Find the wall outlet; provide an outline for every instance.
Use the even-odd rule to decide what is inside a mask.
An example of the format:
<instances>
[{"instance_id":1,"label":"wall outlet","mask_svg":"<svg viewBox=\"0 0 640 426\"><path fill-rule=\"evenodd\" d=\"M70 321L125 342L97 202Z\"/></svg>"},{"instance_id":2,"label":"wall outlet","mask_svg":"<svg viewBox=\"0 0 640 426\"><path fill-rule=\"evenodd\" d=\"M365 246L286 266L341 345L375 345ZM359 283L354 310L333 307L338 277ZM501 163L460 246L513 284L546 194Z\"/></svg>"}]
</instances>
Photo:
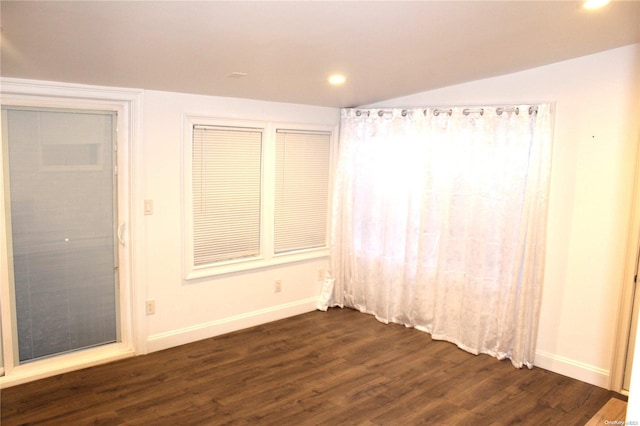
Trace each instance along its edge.
<instances>
[{"instance_id":1,"label":"wall outlet","mask_svg":"<svg viewBox=\"0 0 640 426\"><path fill-rule=\"evenodd\" d=\"M324 280L325 276L325 269L318 269L318 280Z\"/></svg>"},{"instance_id":2,"label":"wall outlet","mask_svg":"<svg viewBox=\"0 0 640 426\"><path fill-rule=\"evenodd\" d=\"M282 290L282 284L281 280L275 280L274 285L274 292L277 293L281 292Z\"/></svg>"},{"instance_id":3,"label":"wall outlet","mask_svg":"<svg viewBox=\"0 0 640 426\"><path fill-rule=\"evenodd\" d=\"M155 305L155 300L147 300L146 303L146 315L154 315L155 313L156 306Z\"/></svg>"}]
</instances>

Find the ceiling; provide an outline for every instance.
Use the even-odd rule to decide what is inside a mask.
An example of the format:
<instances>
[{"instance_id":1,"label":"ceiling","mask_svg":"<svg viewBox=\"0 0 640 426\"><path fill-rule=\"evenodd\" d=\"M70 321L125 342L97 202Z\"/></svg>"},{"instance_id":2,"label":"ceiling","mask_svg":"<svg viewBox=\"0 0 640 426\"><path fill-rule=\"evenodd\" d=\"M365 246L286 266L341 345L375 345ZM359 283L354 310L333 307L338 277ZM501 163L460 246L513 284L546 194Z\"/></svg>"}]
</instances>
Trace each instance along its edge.
<instances>
[{"instance_id":1,"label":"ceiling","mask_svg":"<svg viewBox=\"0 0 640 426\"><path fill-rule=\"evenodd\" d=\"M640 42L640 1L615 1L599 11L585 11L577 1L293 1L10 1L0 2L1 38L0 75L10 77L158 90L335 107L358 106L464 82L513 72ZM331 73L343 73L348 81L337 88L326 83ZM233 73L246 73L241 77L228 76Z\"/></svg>"}]
</instances>

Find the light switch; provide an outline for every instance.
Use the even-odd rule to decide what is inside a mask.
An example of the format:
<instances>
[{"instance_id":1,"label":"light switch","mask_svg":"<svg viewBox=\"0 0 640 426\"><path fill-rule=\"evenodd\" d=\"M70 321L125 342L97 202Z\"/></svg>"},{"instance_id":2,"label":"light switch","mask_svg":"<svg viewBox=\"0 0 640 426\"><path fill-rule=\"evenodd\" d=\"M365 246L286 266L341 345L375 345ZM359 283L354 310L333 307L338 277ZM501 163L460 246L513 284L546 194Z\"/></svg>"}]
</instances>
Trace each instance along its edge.
<instances>
[{"instance_id":1,"label":"light switch","mask_svg":"<svg viewBox=\"0 0 640 426\"><path fill-rule=\"evenodd\" d=\"M144 214L147 215L152 215L153 213L153 200L147 199L148 200L144 200Z\"/></svg>"}]
</instances>

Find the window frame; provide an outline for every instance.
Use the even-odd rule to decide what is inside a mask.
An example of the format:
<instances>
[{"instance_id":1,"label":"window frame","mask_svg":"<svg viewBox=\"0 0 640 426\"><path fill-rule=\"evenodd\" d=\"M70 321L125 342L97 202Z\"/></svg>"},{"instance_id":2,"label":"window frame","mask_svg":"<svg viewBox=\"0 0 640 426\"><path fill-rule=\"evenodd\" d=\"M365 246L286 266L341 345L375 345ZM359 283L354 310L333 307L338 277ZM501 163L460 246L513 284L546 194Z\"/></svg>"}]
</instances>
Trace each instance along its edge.
<instances>
[{"instance_id":1,"label":"window frame","mask_svg":"<svg viewBox=\"0 0 640 426\"><path fill-rule=\"evenodd\" d=\"M189 281L226 274L325 257L329 256L329 237L331 202L331 195L330 191L334 168L337 139L337 124L318 124L220 118L195 114L183 114L182 173L182 190L183 274L184 280ZM194 254L192 168L192 147L194 126L209 126L226 128L262 130L262 157L260 239L260 252L258 256L220 261L203 265L195 265ZM328 169L329 193L327 203L326 241L324 246L281 253L275 253L275 182L276 136L278 130L309 132L329 132L329 171Z\"/></svg>"}]
</instances>

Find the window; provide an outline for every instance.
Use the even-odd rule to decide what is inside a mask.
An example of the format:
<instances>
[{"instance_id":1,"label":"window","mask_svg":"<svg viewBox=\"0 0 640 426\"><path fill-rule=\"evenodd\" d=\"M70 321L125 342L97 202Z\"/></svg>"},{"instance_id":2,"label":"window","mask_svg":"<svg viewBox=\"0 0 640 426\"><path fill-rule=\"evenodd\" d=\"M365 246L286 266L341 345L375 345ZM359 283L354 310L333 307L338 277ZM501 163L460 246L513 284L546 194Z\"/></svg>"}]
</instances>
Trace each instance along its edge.
<instances>
[{"instance_id":1,"label":"window","mask_svg":"<svg viewBox=\"0 0 640 426\"><path fill-rule=\"evenodd\" d=\"M82 170L93 171L100 170L102 166L102 155L103 145L99 142L105 133L112 131L112 121L109 117L99 113L87 112L71 114L67 111L49 111L38 116L37 127L41 133L40 144L43 171L78 171ZM74 129L72 134L68 133L70 128Z\"/></svg>"},{"instance_id":2,"label":"window","mask_svg":"<svg viewBox=\"0 0 640 426\"><path fill-rule=\"evenodd\" d=\"M194 264L198 266L223 261L258 256L260 252L261 184L262 133L260 129L240 129L206 126L195 126L193 130L192 159L192 185Z\"/></svg>"},{"instance_id":3,"label":"window","mask_svg":"<svg viewBox=\"0 0 640 426\"><path fill-rule=\"evenodd\" d=\"M185 170L185 213L184 217L185 245L185 274L187 279L196 278L312 258L328 255L327 228L332 128L325 126L292 126L261 122L245 122L186 116L185 124L184 164Z\"/></svg>"},{"instance_id":4,"label":"window","mask_svg":"<svg viewBox=\"0 0 640 426\"><path fill-rule=\"evenodd\" d=\"M275 254L326 246L328 188L329 182L330 133L313 133L290 130L278 130L276 135L275 210Z\"/></svg>"}]
</instances>

